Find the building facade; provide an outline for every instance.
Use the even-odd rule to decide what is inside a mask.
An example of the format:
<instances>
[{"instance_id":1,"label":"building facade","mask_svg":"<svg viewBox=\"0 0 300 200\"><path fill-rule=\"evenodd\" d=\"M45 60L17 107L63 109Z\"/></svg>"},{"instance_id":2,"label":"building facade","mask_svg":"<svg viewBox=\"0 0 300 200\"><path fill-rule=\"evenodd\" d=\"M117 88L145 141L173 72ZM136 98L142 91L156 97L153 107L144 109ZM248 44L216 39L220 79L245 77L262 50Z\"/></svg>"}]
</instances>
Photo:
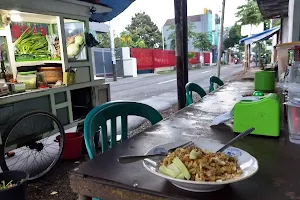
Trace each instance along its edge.
<instances>
[{"instance_id":1,"label":"building facade","mask_svg":"<svg viewBox=\"0 0 300 200\"><path fill-rule=\"evenodd\" d=\"M193 27L191 31L197 33L201 32L206 33L208 34L208 38L213 46L212 51L212 55L213 63L216 56L214 50L217 49L219 32L220 22L219 18L217 14L213 14L211 10L205 8L203 14L191 16L188 16L188 21L191 25L191 27ZM174 19L168 19L165 23L162 30L165 43L165 49L171 50L171 40L167 38L169 38L169 36L174 30L175 29L171 30L170 27L174 25L175 21ZM188 46L188 51L193 52L199 52L199 49L196 49L193 44L193 39L189 37Z\"/></svg>"}]
</instances>

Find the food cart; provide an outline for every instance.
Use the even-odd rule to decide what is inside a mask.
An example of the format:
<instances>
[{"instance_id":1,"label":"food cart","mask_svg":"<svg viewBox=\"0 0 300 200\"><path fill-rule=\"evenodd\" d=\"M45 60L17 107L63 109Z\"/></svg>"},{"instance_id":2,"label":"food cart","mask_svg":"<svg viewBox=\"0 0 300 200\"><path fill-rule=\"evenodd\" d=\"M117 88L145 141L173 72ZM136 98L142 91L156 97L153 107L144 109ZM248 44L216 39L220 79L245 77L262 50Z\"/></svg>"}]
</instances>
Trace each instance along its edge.
<instances>
[{"instance_id":1,"label":"food cart","mask_svg":"<svg viewBox=\"0 0 300 200\"><path fill-rule=\"evenodd\" d=\"M58 161L63 149L65 131L82 123L87 113L94 107L108 101L110 97L109 85L102 79L94 80L90 46L92 38L89 33L89 17L92 12L110 12L111 8L75 0L0 0L0 59L1 63L0 80L0 163L2 170L21 170L29 172L31 179L39 178L48 172Z\"/></svg>"}]
</instances>

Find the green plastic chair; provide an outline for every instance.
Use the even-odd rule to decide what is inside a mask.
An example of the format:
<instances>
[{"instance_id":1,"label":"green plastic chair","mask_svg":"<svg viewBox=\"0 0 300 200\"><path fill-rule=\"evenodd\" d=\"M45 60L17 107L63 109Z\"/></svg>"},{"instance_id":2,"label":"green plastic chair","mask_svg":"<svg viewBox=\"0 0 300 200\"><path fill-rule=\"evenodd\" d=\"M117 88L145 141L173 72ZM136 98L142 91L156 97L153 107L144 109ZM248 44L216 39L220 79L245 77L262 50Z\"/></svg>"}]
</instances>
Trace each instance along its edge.
<instances>
[{"instance_id":1,"label":"green plastic chair","mask_svg":"<svg viewBox=\"0 0 300 200\"><path fill-rule=\"evenodd\" d=\"M84 122L84 137L86 148L88 152L89 158L92 159L96 156L96 150L94 142L94 138L97 131L101 129L102 144L101 142L102 152L106 152L109 148L108 141L109 141L107 133L107 126L106 122L111 119L111 133L110 148L114 147L117 143L117 127L116 118L120 116L121 118L121 142L128 138L128 128L127 119L129 115L139 116L147 119L151 122L152 126L163 119L159 112L150 106L140 103L124 101L112 101L103 104L100 106L96 107L89 112ZM94 198L92 200L98 200L100 199Z\"/></svg>"},{"instance_id":2,"label":"green plastic chair","mask_svg":"<svg viewBox=\"0 0 300 200\"><path fill-rule=\"evenodd\" d=\"M89 112L84 122L84 138L87 151L90 159L94 158L96 154L96 149L94 143L94 137L97 131L101 130L101 136L102 140L101 142L102 152L106 151L110 148L114 147L117 143L116 139L117 135L117 122L116 118L121 116L121 143L128 138L128 116L130 115L143 117L150 121L153 126L155 124L163 119L159 112L150 106L141 103L124 101L116 101L118 102L111 101L113 102L108 102L96 107ZM109 139L107 133L107 121L111 119L111 130L110 147L109 144Z\"/></svg>"},{"instance_id":3,"label":"green plastic chair","mask_svg":"<svg viewBox=\"0 0 300 200\"><path fill-rule=\"evenodd\" d=\"M210 83L209 92L211 92L215 90L214 85L215 82L218 86L220 86L224 85L224 82L217 77L215 76L211 76L210 79Z\"/></svg>"},{"instance_id":4,"label":"green plastic chair","mask_svg":"<svg viewBox=\"0 0 300 200\"><path fill-rule=\"evenodd\" d=\"M195 92L199 94L202 99L206 94L206 93L203 88L198 85L195 83L190 82L188 83L187 83L185 87L186 93L186 106L187 106L193 103L192 94L192 92Z\"/></svg>"}]
</instances>

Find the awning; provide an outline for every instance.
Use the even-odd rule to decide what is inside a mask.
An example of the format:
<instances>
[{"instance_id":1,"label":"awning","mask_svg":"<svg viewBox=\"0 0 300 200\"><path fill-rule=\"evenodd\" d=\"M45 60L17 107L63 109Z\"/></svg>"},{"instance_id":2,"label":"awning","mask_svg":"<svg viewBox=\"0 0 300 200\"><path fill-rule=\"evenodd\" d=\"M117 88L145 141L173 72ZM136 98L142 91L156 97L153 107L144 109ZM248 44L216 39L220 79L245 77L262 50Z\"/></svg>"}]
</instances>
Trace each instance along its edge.
<instances>
[{"instance_id":1,"label":"awning","mask_svg":"<svg viewBox=\"0 0 300 200\"><path fill-rule=\"evenodd\" d=\"M251 36L246 38L241 39L239 42L240 44L244 44L246 45L251 44L255 42L268 39L274 35L274 34L280 30L280 27L274 27L274 28L266 30L262 32Z\"/></svg>"},{"instance_id":2,"label":"awning","mask_svg":"<svg viewBox=\"0 0 300 200\"><path fill-rule=\"evenodd\" d=\"M129 5L135 1L136 0L100 0L100 4L104 6L110 7L112 10L112 12L106 13L95 13L90 16L90 21L99 22L104 22L112 20L114 18L125 10ZM87 0L81 0L84 1L89 1Z\"/></svg>"}]
</instances>

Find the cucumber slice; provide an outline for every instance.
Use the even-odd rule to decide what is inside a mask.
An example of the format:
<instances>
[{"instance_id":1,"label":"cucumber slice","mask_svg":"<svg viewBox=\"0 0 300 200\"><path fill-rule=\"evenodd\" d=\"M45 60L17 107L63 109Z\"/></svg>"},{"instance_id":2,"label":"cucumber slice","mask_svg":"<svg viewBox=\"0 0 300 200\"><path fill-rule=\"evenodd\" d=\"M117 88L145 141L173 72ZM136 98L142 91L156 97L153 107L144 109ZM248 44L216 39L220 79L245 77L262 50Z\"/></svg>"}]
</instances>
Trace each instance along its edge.
<instances>
[{"instance_id":1,"label":"cucumber slice","mask_svg":"<svg viewBox=\"0 0 300 200\"><path fill-rule=\"evenodd\" d=\"M177 166L173 163L167 166L167 168L171 169L173 171L177 172L179 175L181 173Z\"/></svg>"},{"instance_id":2,"label":"cucumber slice","mask_svg":"<svg viewBox=\"0 0 300 200\"><path fill-rule=\"evenodd\" d=\"M198 152L194 149L190 152L189 157L192 161L193 160L197 159L200 154L200 152Z\"/></svg>"},{"instance_id":3,"label":"cucumber slice","mask_svg":"<svg viewBox=\"0 0 300 200\"><path fill-rule=\"evenodd\" d=\"M173 162L176 166L181 172L181 174L182 172L184 176L188 181L191 177L191 176L188 170L182 161L177 157L176 156L173 160Z\"/></svg>"},{"instance_id":4,"label":"cucumber slice","mask_svg":"<svg viewBox=\"0 0 300 200\"><path fill-rule=\"evenodd\" d=\"M159 172L160 172L165 175L175 178L180 174L180 171L177 172L172 170L167 167L163 165L159 167Z\"/></svg>"},{"instance_id":5,"label":"cucumber slice","mask_svg":"<svg viewBox=\"0 0 300 200\"><path fill-rule=\"evenodd\" d=\"M175 178L180 179L184 180L185 179L185 175L184 177L183 173L180 174Z\"/></svg>"}]
</instances>

